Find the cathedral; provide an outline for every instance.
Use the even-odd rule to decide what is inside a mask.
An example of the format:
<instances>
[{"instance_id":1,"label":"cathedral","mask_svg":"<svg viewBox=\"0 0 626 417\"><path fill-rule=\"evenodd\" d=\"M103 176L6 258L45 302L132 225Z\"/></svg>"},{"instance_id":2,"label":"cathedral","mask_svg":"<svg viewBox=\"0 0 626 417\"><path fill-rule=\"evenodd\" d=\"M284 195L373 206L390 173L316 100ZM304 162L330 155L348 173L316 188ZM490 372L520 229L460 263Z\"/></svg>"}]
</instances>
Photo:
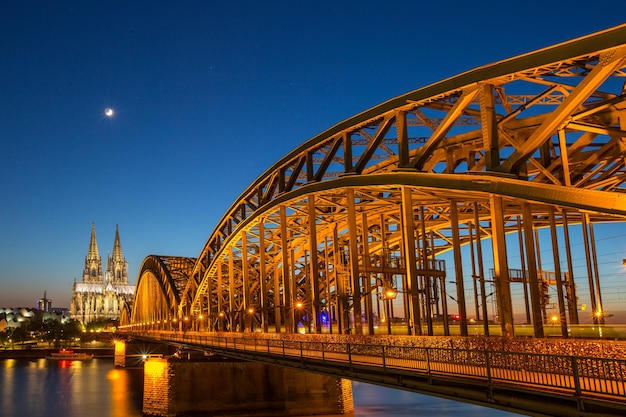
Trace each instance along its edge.
<instances>
[{"instance_id":1,"label":"cathedral","mask_svg":"<svg viewBox=\"0 0 626 417\"><path fill-rule=\"evenodd\" d=\"M74 280L70 310L70 317L78 320L85 324L101 319L118 319L125 303L132 303L135 286L128 284L128 272L127 263L122 254L118 228L116 228L113 253L107 257L106 270L103 278L102 259L99 255L95 229L95 224L92 224L91 238L88 253L85 259L82 282Z\"/></svg>"}]
</instances>

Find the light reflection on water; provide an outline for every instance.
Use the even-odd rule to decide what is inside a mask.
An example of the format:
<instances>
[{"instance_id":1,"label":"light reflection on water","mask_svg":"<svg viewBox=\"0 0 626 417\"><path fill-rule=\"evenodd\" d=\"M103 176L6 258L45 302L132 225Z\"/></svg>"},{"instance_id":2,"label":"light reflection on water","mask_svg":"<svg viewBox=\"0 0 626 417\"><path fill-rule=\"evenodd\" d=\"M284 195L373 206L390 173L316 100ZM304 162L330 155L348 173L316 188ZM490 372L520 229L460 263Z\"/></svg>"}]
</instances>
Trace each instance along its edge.
<instances>
[{"instance_id":1,"label":"light reflection on water","mask_svg":"<svg viewBox=\"0 0 626 417\"><path fill-rule=\"evenodd\" d=\"M141 375L139 370L119 370L114 368L112 359L95 359L91 361L49 361L42 359L32 360L0 360L0 379L1 387L0 402L1 416L6 417L40 416L59 417L141 417L141 391L132 387Z\"/></svg>"},{"instance_id":2,"label":"light reflection on water","mask_svg":"<svg viewBox=\"0 0 626 417\"><path fill-rule=\"evenodd\" d=\"M5 359L0 361L0 416L5 417L42 416L51 417L141 417L142 377L142 369L114 368L112 359L96 359L84 362L76 361L49 361L42 359L32 361L24 360ZM355 417L406 417L410 416L433 417L461 416L466 417L508 417L518 415L493 409L356 382L352 384L355 407Z\"/></svg>"},{"instance_id":3,"label":"light reflection on water","mask_svg":"<svg viewBox=\"0 0 626 417\"><path fill-rule=\"evenodd\" d=\"M418 394L406 391L376 386L357 382L353 382L353 395L355 406L355 417L384 417L388 416L399 417L417 416L422 417L447 417L451 416L474 417L508 417L521 416L520 414L510 413L499 410L446 399Z\"/></svg>"}]
</instances>

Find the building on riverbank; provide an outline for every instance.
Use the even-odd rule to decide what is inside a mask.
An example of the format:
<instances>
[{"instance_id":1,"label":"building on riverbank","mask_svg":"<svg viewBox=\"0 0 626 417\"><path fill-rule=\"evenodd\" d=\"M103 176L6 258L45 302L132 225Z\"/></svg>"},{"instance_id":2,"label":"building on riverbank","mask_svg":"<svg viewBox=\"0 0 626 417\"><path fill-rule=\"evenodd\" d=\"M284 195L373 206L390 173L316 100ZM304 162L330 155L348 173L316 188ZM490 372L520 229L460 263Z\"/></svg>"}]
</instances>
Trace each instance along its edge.
<instances>
[{"instance_id":1,"label":"building on riverbank","mask_svg":"<svg viewBox=\"0 0 626 417\"><path fill-rule=\"evenodd\" d=\"M126 303L131 303L134 296L134 285L128 285L128 265L122 253L118 227L116 225L113 253L107 257L106 269L103 276L102 260L99 254L94 223L92 224L91 238L88 253L85 259L82 282L74 281L70 309L71 318L77 319L84 324L97 320L114 320L118 319L123 308Z\"/></svg>"}]
</instances>

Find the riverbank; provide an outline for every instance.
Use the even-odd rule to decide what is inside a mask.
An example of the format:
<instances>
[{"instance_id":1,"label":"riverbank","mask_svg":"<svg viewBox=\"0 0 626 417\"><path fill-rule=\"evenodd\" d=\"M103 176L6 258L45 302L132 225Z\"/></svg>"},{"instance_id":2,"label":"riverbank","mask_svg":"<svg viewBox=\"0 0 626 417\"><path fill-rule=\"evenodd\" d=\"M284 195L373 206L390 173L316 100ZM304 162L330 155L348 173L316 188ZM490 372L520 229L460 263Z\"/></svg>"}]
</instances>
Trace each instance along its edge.
<instances>
[{"instance_id":1,"label":"riverbank","mask_svg":"<svg viewBox=\"0 0 626 417\"><path fill-rule=\"evenodd\" d=\"M59 349L53 348L38 348L34 349L10 349L0 350L0 359L39 359L44 358L51 353L60 351ZM114 348L72 348L72 351L93 354L95 358L112 358L114 355Z\"/></svg>"}]
</instances>

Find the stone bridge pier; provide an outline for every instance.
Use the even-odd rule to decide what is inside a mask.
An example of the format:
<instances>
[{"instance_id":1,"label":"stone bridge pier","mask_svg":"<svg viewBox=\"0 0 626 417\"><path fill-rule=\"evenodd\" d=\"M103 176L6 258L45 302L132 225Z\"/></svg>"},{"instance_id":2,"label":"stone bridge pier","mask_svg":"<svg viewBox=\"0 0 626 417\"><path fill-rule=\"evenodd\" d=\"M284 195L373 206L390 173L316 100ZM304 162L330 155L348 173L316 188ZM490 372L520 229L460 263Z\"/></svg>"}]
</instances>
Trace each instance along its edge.
<instances>
[{"instance_id":1,"label":"stone bridge pier","mask_svg":"<svg viewBox=\"0 0 626 417\"><path fill-rule=\"evenodd\" d=\"M188 352L171 357L153 353L143 360L144 373L143 384L143 415L169 417L191 415L219 415L264 417L269 416L341 415L354 413L351 380L316 374L282 367L244 361L217 356L206 356L198 352ZM136 347L119 340L115 345L115 367L132 366L143 359L136 352Z\"/></svg>"}]
</instances>

